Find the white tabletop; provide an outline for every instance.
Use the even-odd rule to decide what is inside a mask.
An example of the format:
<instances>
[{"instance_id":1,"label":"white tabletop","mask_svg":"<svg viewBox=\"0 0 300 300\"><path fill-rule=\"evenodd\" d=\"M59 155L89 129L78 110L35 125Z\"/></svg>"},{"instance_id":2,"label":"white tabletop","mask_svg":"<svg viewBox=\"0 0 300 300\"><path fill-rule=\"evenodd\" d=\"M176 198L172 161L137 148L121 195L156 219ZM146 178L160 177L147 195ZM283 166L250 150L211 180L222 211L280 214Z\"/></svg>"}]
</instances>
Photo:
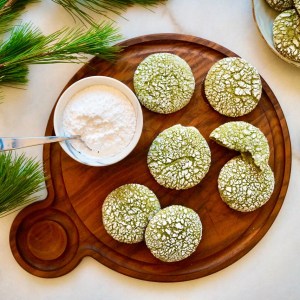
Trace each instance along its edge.
<instances>
[{"instance_id":1,"label":"white tabletop","mask_svg":"<svg viewBox=\"0 0 300 300\"><path fill-rule=\"evenodd\" d=\"M0 298L5 300L16 299L171 299L296 299L300 299L300 258L299 218L300 204L299 198L300 190L300 140L299 136L300 120L300 70L280 60L268 47L259 34L252 16L251 1L231 0L224 1L216 0L169 0L167 5L150 10L133 7L123 15L126 19L115 17L116 23L120 27L125 39L151 33L171 32L195 35L218 43L230 49L253 64L270 86L280 103L288 123L293 147L293 157L291 178L288 192L281 210L274 223L263 239L247 254L234 264L210 276L186 282L174 283L159 283L142 281L128 277L111 270L90 258L86 258L70 273L57 279L45 279L36 277L23 270L12 256L9 244L9 233L11 224L16 213L0 219ZM0 127L2 136L10 136L43 135L52 108L60 92L71 77L81 66L74 64L30 66L30 81L25 90L4 88L5 100L0 106ZM44 33L48 34L64 26L74 25L72 18L59 6L49 0L44 0L40 3L31 5L23 15L23 20L27 20L40 27ZM42 147L36 147L25 150L28 155L38 157L41 161Z\"/></svg>"}]
</instances>

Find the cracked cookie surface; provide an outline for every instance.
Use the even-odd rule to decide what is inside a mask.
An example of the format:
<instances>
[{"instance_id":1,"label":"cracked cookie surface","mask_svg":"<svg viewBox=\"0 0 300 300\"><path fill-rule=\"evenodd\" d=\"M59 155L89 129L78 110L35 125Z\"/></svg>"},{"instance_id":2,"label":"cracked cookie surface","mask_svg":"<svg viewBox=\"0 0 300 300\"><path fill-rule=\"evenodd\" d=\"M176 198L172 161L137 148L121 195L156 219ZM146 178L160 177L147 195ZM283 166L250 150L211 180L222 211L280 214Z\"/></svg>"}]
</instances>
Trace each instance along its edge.
<instances>
[{"instance_id":1,"label":"cracked cookie surface","mask_svg":"<svg viewBox=\"0 0 300 300\"><path fill-rule=\"evenodd\" d=\"M275 18L273 25L273 39L274 45L277 51L285 57L297 62L300 62L300 17L295 9L291 9L283 12Z\"/></svg>"},{"instance_id":2,"label":"cracked cookie surface","mask_svg":"<svg viewBox=\"0 0 300 300\"><path fill-rule=\"evenodd\" d=\"M205 139L195 127L187 127L177 124L163 131L155 138L150 147L147 158L148 167L155 180L164 187L178 190L191 188L199 183L205 176L209 169L211 161L211 153L208 145Z\"/></svg>"},{"instance_id":3,"label":"cracked cookie surface","mask_svg":"<svg viewBox=\"0 0 300 300\"><path fill-rule=\"evenodd\" d=\"M195 80L191 69L187 62L178 56L170 53L155 53L145 58L139 65L135 71L133 81L134 85L134 89L139 100L143 106L154 112L165 114L176 112L188 104L194 92L195 86Z\"/></svg>"},{"instance_id":4,"label":"cracked cookie surface","mask_svg":"<svg viewBox=\"0 0 300 300\"><path fill-rule=\"evenodd\" d=\"M293 0L266 0L269 5L274 9L278 11L284 11L293 8L294 5Z\"/></svg>"},{"instance_id":5,"label":"cracked cookie surface","mask_svg":"<svg viewBox=\"0 0 300 300\"><path fill-rule=\"evenodd\" d=\"M248 212L253 211L265 204L270 198L273 192L275 181L273 172L269 166L262 171L254 164L252 159L249 155L248 157L237 156L226 163L221 170L218 179L218 187L221 198L228 206L235 210L243 212Z\"/></svg>"},{"instance_id":6,"label":"cracked cookie surface","mask_svg":"<svg viewBox=\"0 0 300 300\"><path fill-rule=\"evenodd\" d=\"M146 227L149 221L160 209L160 204L155 194L147 187L139 184L126 184L112 191L106 198L102 207L102 214L103 224L108 234L118 241L131 244L139 242L143 240Z\"/></svg>"},{"instance_id":7,"label":"cracked cookie surface","mask_svg":"<svg viewBox=\"0 0 300 300\"><path fill-rule=\"evenodd\" d=\"M260 76L256 69L245 60L237 57L227 57L216 62L210 69L204 81L205 94L211 106L221 114L231 117L238 117L250 113L257 105L261 97L262 87Z\"/></svg>"},{"instance_id":8,"label":"cracked cookie surface","mask_svg":"<svg viewBox=\"0 0 300 300\"><path fill-rule=\"evenodd\" d=\"M233 121L221 125L211 132L210 137L219 144L230 149L241 152L243 156L245 152L246 153L250 153L253 159L255 164L261 169L268 167L268 162L270 155L270 151L268 141L264 134L262 133L260 129L256 127L249 123L242 121Z\"/></svg>"},{"instance_id":9,"label":"cracked cookie surface","mask_svg":"<svg viewBox=\"0 0 300 300\"><path fill-rule=\"evenodd\" d=\"M172 205L161 210L151 219L146 229L145 236L146 245L154 256L159 259L166 262L173 262L183 260L192 254L196 249L202 237L202 223L197 213L191 209L180 205Z\"/></svg>"}]
</instances>

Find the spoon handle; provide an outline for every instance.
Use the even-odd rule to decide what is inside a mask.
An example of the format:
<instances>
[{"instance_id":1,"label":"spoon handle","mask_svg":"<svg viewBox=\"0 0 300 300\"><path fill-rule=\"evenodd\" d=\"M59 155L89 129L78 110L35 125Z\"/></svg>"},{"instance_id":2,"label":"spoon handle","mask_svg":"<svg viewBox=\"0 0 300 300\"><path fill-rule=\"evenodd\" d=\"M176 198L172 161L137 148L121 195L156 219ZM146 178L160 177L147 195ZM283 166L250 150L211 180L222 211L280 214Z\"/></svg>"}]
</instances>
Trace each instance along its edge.
<instances>
[{"instance_id":1,"label":"spoon handle","mask_svg":"<svg viewBox=\"0 0 300 300\"><path fill-rule=\"evenodd\" d=\"M0 152L3 151L12 150L27 147L44 144L56 142L59 142L67 140L72 139L80 138L80 136L76 135L72 136L64 137L59 136L55 136L35 137L4 137L0 138Z\"/></svg>"}]
</instances>

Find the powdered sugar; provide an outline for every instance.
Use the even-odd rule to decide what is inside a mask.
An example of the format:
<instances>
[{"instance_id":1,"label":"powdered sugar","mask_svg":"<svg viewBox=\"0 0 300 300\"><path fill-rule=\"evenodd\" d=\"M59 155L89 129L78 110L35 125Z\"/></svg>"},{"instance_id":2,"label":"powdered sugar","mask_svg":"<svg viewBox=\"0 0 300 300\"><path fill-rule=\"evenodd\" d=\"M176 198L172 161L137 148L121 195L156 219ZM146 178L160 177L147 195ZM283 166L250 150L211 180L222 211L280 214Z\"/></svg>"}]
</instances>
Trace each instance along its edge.
<instances>
[{"instance_id":1,"label":"powdered sugar","mask_svg":"<svg viewBox=\"0 0 300 300\"><path fill-rule=\"evenodd\" d=\"M63 125L66 135L80 135L82 140L72 140L71 143L76 150L90 157L96 158L113 156L121 152L130 142L134 135L136 127L136 117L134 108L127 97L123 93L112 87L104 85L93 85L75 94L66 106L63 117Z\"/></svg>"}]
</instances>

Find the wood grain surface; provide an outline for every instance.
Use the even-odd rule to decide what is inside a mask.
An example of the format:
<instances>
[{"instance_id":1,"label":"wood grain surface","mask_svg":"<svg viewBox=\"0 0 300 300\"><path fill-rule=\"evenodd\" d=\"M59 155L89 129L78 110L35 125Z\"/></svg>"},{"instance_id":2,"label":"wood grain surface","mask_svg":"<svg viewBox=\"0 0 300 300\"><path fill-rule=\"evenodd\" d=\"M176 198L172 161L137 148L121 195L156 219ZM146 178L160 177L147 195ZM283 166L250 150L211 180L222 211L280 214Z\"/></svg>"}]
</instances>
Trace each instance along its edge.
<instances>
[{"instance_id":1,"label":"wood grain surface","mask_svg":"<svg viewBox=\"0 0 300 300\"><path fill-rule=\"evenodd\" d=\"M291 167L291 148L287 125L278 101L264 80L262 98L255 110L246 116L234 119L223 116L212 109L206 100L203 89L203 81L210 67L217 61L227 56L236 56L234 53L212 42L196 37L173 34L158 34L139 37L121 43L125 48L115 63L109 63L97 58L93 59L74 76L67 86L84 77L98 75L114 77L133 89L133 74L138 64L148 55L158 52L170 52L178 55L187 61L191 67L196 80L196 89L191 101L184 109L169 115L157 114L143 108L144 124L141 139L132 153L125 159L117 164L101 168L85 166L73 160L65 154L59 144L49 144L44 146L44 156L45 170L50 178L47 182L48 196L45 200L33 204L20 211L12 225L10 235L10 243L13 255L19 264L30 273L42 277L57 277L72 271L85 256L89 256L108 267L123 274L144 280L169 282L189 280L208 275L224 268L236 261L254 247L269 229L280 210L288 187ZM174 263L164 263L153 257L143 242L133 245L123 244L114 240L105 232L101 218L101 206L106 196L114 189L126 183L137 183L146 185L156 193L163 207L173 204L180 204L194 209L200 216L203 226L203 237L195 253L185 260ZM233 211L222 202L217 189L217 178L220 170L224 164L239 153L224 148L209 139L209 135L213 129L224 123L233 120L244 120L260 128L269 141L271 153L269 163L275 174L275 189L271 198L262 208L250 213L244 213ZM149 172L146 162L146 158L149 147L154 138L163 130L178 123L197 127L208 142L212 153L212 163L209 172L199 185L187 190L179 191L167 189L157 184ZM46 135L53 135L53 112L49 119Z\"/></svg>"}]
</instances>

